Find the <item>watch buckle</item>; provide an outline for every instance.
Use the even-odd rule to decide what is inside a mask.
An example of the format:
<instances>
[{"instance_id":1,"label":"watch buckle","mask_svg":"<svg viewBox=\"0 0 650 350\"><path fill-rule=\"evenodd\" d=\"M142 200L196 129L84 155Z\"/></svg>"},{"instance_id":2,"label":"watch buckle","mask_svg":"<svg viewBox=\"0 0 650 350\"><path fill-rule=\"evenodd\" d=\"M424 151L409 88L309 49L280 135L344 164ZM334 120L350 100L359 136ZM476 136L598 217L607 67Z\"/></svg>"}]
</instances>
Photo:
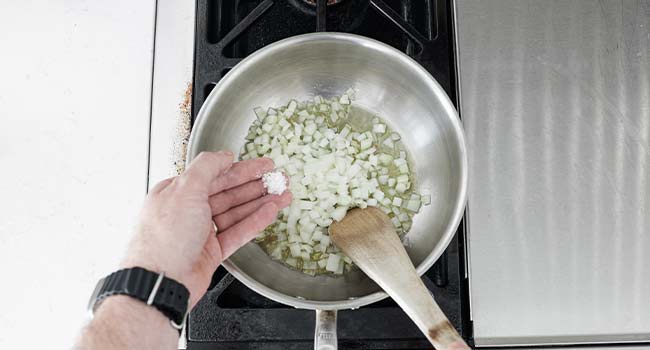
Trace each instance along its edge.
<instances>
[{"instance_id":1,"label":"watch buckle","mask_svg":"<svg viewBox=\"0 0 650 350\"><path fill-rule=\"evenodd\" d=\"M88 314L91 321L94 317L94 312L97 305L97 298L104 284L106 277L104 277L100 279L96 285L94 290L89 300L87 307Z\"/></svg>"},{"instance_id":2,"label":"watch buckle","mask_svg":"<svg viewBox=\"0 0 650 350\"><path fill-rule=\"evenodd\" d=\"M190 298L188 297L187 307L181 323L179 324L176 323L172 320L170 320L172 327L180 331L181 330L185 327L184 326L186 323L187 318L190 311Z\"/></svg>"}]
</instances>

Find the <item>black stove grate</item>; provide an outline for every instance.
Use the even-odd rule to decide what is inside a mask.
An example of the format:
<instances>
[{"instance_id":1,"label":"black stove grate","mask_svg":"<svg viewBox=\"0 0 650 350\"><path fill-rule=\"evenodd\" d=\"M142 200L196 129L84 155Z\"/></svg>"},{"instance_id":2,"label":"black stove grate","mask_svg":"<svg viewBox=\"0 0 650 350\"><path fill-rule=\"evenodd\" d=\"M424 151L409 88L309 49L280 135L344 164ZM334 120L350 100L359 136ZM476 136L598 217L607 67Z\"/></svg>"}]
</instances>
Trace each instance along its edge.
<instances>
[{"instance_id":1,"label":"black stove grate","mask_svg":"<svg viewBox=\"0 0 650 350\"><path fill-rule=\"evenodd\" d=\"M451 74L453 65L450 33L449 4L442 0L344 0L336 5L315 7L305 4L303 0L197 0L197 9L195 55L193 109L194 117L216 83L233 67L245 57L258 49L276 41L296 35L325 30L358 34L384 42L410 55L434 76L451 98L455 100L455 91Z\"/></svg>"},{"instance_id":2,"label":"black stove grate","mask_svg":"<svg viewBox=\"0 0 650 350\"><path fill-rule=\"evenodd\" d=\"M359 34L384 42L406 53L417 61L435 77L454 102L456 95L452 73L454 69L449 0L344 0L326 7L327 0L314 0L316 7L303 0L197 0L193 109L192 120L214 86L228 71L249 54L273 42L295 35L325 30ZM209 291L190 314L187 333L188 349L313 349L315 312L306 310L298 310L268 299L250 290L220 267L213 277ZM339 311L338 318L339 347L346 349L422 349L431 347L414 324L390 298L353 311L349 310ZM423 277L424 282L463 337L470 338L462 240L454 239L443 255ZM464 237L462 223L457 236Z\"/></svg>"}]
</instances>

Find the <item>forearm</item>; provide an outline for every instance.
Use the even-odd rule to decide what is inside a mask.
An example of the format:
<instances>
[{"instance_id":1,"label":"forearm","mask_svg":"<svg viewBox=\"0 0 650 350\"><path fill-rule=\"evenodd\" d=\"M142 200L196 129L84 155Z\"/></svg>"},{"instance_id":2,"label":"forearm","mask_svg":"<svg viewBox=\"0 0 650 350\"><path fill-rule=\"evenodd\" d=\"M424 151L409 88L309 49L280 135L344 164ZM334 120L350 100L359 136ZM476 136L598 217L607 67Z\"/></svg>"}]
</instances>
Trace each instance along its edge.
<instances>
[{"instance_id":1,"label":"forearm","mask_svg":"<svg viewBox=\"0 0 650 350\"><path fill-rule=\"evenodd\" d=\"M274 221L280 210L288 206L292 199L290 192L286 192L281 195L268 195L260 176L276 167L271 159L261 158L233 163L233 152L203 152L194 160L182 175L165 180L152 187L147 196L135 234L121 268L139 267L157 273L164 272L166 277L183 285L189 293L189 304L190 310L205 293L215 270L221 262ZM155 308L128 296L112 296L105 299L97 308L94 318L82 332L77 348L84 350L125 349L176 349L178 344L178 331L171 326L170 320ZM135 281L136 286L143 287L144 281ZM174 310L182 314L186 310Z\"/></svg>"},{"instance_id":2,"label":"forearm","mask_svg":"<svg viewBox=\"0 0 650 350\"><path fill-rule=\"evenodd\" d=\"M177 349L179 334L170 324L170 320L158 310L128 296L112 296L103 301L97 310L93 319L82 332L77 348L81 350L128 349Z\"/></svg>"}]
</instances>

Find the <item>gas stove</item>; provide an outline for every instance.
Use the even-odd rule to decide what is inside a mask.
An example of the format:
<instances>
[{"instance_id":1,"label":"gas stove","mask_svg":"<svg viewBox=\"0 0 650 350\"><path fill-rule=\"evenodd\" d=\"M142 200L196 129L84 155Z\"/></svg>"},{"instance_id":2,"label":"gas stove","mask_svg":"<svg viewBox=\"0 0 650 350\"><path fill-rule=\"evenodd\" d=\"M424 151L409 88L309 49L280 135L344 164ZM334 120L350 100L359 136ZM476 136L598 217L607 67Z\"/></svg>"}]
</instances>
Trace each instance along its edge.
<instances>
[{"instance_id":1,"label":"gas stove","mask_svg":"<svg viewBox=\"0 0 650 350\"><path fill-rule=\"evenodd\" d=\"M444 1L379 1L350 1L258 0L220 1L198 0L196 20L194 82L192 121L212 89L225 74L247 55L273 42L295 35L319 31L333 31L360 34L386 43L406 53L415 59L435 77L451 98L455 99L455 89L452 77L453 61L449 4ZM209 291L189 316L187 332L187 349L253 348L268 349L304 349L313 347L314 325L314 312L307 310L298 310L269 300L250 290L220 267L215 274ZM388 299L357 310L340 311L338 317L338 334L340 347L347 349L403 349L430 348L429 344L417 328L392 300ZM439 260L423 277L426 285L460 333L469 337L466 317L462 247L456 239Z\"/></svg>"},{"instance_id":2,"label":"gas stove","mask_svg":"<svg viewBox=\"0 0 650 350\"><path fill-rule=\"evenodd\" d=\"M183 169L186 142L195 116L212 89L226 73L245 57L264 46L291 36L320 31L346 32L366 36L386 43L408 54L434 76L452 100L456 101L455 70L450 2L441 0L197 0L195 9L185 8L188 18L195 19L191 29L187 20L172 22L169 2L158 3L157 21L165 20L168 26L156 30L156 57L165 56L165 62L155 62L152 114L158 117L152 120L150 163L150 186L158 178L163 178ZM270 300L254 292L235 279L220 266L214 275L208 292L189 315L182 345L189 349L313 349L315 316L313 311L296 309ZM339 310L338 315L338 333L339 347L347 349L417 349L431 348L429 343L401 309L390 298L356 310ZM442 256L423 277L423 281L461 335L471 341L467 280L464 249L465 225L461 222L456 237ZM184 68L174 79L187 81L182 91L172 90L168 84L156 84L156 79L179 65ZM182 50L175 50L174 43L187 48L189 43L163 35L159 30L168 30L175 35L185 32L185 38L192 34L194 39L192 57ZM169 138L176 140L173 147L162 153L158 144L169 142ZM162 161L175 164L173 171L155 167ZM174 7L175 18L185 18L180 8ZM175 113L166 118L172 105ZM161 44L158 37L165 37L165 42Z\"/></svg>"}]
</instances>

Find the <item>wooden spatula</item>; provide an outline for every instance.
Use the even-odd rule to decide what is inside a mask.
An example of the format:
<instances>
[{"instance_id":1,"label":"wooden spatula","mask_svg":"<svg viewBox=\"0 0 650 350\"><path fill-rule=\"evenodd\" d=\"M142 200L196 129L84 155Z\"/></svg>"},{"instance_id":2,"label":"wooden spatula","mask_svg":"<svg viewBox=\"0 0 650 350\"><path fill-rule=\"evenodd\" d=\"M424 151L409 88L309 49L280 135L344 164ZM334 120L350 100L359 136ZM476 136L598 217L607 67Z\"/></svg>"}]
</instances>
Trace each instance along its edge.
<instances>
[{"instance_id":1,"label":"wooden spatula","mask_svg":"<svg viewBox=\"0 0 650 350\"><path fill-rule=\"evenodd\" d=\"M346 216L339 222L331 224L329 230L332 241L388 294L389 294L414 322L437 350L459 349L470 349L451 324L427 290L417 273L400 240L388 216L382 211L372 206L365 209L353 209L347 212Z\"/></svg>"}]
</instances>

